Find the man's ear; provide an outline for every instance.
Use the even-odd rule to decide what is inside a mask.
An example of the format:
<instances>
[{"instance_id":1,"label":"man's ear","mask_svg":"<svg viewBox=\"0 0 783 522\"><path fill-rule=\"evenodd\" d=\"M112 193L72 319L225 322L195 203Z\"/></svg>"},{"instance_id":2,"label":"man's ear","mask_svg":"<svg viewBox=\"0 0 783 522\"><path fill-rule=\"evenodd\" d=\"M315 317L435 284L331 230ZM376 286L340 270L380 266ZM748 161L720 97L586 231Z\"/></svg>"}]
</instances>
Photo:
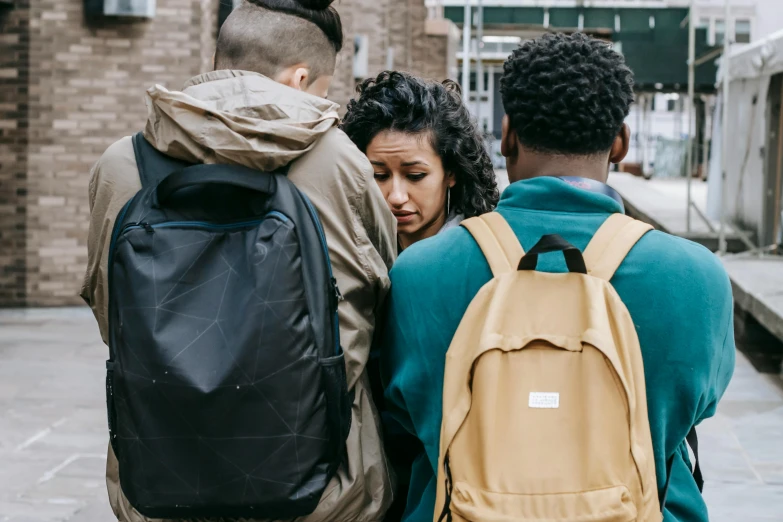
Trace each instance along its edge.
<instances>
[{"instance_id":1,"label":"man's ear","mask_svg":"<svg viewBox=\"0 0 783 522\"><path fill-rule=\"evenodd\" d=\"M301 91L306 90L309 84L310 78L310 70L303 64L298 64L285 69L279 72L274 79L277 82Z\"/></svg>"},{"instance_id":2,"label":"man's ear","mask_svg":"<svg viewBox=\"0 0 783 522\"><path fill-rule=\"evenodd\" d=\"M511 127L509 115L504 115L502 121L501 154L506 158L515 158L518 154L518 141L516 133Z\"/></svg>"},{"instance_id":3,"label":"man's ear","mask_svg":"<svg viewBox=\"0 0 783 522\"><path fill-rule=\"evenodd\" d=\"M303 67L299 67L293 72L292 83L292 87L298 90L302 91L306 90L309 84L310 77L310 73L309 69Z\"/></svg>"},{"instance_id":4,"label":"man's ear","mask_svg":"<svg viewBox=\"0 0 783 522\"><path fill-rule=\"evenodd\" d=\"M616 137L612 145L609 158L610 163L618 164L622 162L628 154L630 143L630 127L624 123L622 128Z\"/></svg>"}]
</instances>

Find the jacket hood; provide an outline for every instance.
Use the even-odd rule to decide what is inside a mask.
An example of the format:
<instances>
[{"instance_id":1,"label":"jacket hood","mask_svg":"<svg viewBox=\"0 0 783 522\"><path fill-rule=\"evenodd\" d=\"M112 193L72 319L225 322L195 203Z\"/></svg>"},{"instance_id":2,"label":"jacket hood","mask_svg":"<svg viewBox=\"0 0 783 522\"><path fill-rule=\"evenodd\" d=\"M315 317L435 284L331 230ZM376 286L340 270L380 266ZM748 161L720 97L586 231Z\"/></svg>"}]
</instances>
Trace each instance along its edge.
<instances>
[{"instance_id":1,"label":"jacket hood","mask_svg":"<svg viewBox=\"0 0 783 522\"><path fill-rule=\"evenodd\" d=\"M194 163L213 163L236 164L264 171L271 171L287 165L312 149L319 138L338 123L338 104L285 86L257 73L221 70L197 76L186 83L183 91L170 91L159 85L149 88L146 97L148 119L144 134L147 140L158 150L172 157Z\"/></svg>"}]
</instances>

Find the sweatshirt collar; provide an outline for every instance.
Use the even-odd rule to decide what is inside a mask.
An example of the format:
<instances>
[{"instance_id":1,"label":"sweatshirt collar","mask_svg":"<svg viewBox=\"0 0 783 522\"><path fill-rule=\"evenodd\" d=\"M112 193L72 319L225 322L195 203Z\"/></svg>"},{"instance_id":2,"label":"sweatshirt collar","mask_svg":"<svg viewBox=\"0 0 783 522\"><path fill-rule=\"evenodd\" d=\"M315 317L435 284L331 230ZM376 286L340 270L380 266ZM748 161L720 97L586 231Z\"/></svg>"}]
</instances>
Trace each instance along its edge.
<instances>
[{"instance_id":1,"label":"sweatshirt collar","mask_svg":"<svg viewBox=\"0 0 783 522\"><path fill-rule=\"evenodd\" d=\"M621 204L609 196L574 186L558 178L552 177L540 177L513 183L504 191L499 204L499 209L520 209L545 212L572 213L623 213L624 209Z\"/></svg>"}]
</instances>

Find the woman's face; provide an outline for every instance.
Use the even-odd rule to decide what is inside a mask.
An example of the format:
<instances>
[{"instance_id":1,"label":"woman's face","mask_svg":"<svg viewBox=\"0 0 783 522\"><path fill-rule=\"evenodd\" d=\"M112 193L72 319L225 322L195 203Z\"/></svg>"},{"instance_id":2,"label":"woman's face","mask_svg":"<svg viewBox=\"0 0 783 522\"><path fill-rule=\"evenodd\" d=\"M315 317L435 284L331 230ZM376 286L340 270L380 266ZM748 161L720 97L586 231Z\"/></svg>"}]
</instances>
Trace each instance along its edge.
<instances>
[{"instance_id":1,"label":"woman's face","mask_svg":"<svg viewBox=\"0 0 783 522\"><path fill-rule=\"evenodd\" d=\"M429 133L411 134L393 131L384 131L376 136L367 147L366 153L374 168L376 182L379 186L390 209L397 219L400 245L404 248L419 240L435 235L446 222L446 199L447 189L455 184L454 176L445 172L441 159L431 145Z\"/></svg>"}]
</instances>

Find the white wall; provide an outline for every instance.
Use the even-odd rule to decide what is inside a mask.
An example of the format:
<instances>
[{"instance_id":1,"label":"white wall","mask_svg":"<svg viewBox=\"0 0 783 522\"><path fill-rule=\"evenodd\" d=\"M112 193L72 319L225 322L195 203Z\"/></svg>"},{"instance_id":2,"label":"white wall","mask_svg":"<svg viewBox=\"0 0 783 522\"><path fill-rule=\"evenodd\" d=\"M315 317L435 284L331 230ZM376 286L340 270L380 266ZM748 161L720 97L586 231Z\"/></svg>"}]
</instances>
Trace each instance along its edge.
<instances>
[{"instance_id":1,"label":"white wall","mask_svg":"<svg viewBox=\"0 0 783 522\"><path fill-rule=\"evenodd\" d=\"M756 21L756 25L758 32L754 35L754 39L758 39L766 37L773 33L783 29L783 0L756 0L756 6L757 14Z\"/></svg>"}]
</instances>

